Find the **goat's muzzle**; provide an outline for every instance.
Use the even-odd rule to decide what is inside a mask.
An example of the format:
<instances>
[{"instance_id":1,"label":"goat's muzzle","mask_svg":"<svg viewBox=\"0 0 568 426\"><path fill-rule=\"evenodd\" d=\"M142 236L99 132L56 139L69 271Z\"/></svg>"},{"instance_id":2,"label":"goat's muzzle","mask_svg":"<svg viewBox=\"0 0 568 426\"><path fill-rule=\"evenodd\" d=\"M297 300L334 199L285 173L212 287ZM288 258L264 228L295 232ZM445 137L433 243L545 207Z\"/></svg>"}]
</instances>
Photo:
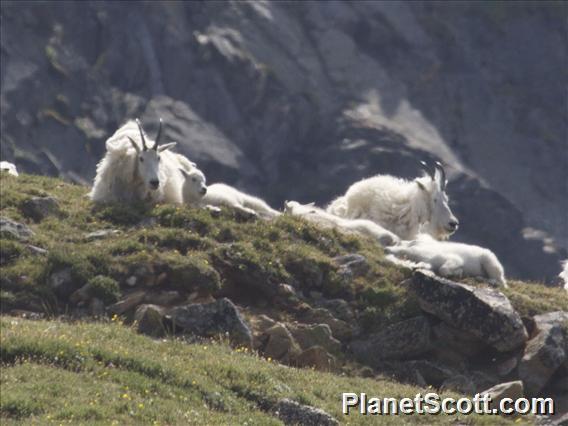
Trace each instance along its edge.
<instances>
[{"instance_id":1,"label":"goat's muzzle","mask_svg":"<svg viewBox=\"0 0 568 426\"><path fill-rule=\"evenodd\" d=\"M155 190L158 189L159 185L159 180L152 180L149 182L151 189Z\"/></svg>"}]
</instances>

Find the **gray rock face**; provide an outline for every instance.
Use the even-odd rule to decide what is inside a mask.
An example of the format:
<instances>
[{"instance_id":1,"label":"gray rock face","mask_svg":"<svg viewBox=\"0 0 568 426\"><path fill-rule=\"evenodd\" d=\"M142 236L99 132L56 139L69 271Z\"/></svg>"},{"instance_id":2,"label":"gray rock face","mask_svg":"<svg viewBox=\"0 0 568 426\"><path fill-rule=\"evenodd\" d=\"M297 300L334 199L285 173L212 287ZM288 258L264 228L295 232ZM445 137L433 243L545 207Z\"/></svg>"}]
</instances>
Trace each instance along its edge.
<instances>
[{"instance_id":1,"label":"gray rock face","mask_svg":"<svg viewBox=\"0 0 568 426\"><path fill-rule=\"evenodd\" d=\"M568 319L568 312L553 312L548 314L538 315L534 317L535 322L538 332L536 336L528 342L518 368L519 376L523 381L527 394L531 396L537 395L546 385L561 365L565 362L568 357L568 330L565 324Z\"/></svg>"},{"instance_id":2,"label":"gray rock face","mask_svg":"<svg viewBox=\"0 0 568 426\"><path fill-rule=\"evenodd\" d=\"M519 315L513 308L508 299L501 293L495 289L479 288L453 282L447 279L438 277L430 271L419 270L414 273L408 287L417 295L421 309L435 316L454 328L473 335L501 352L511 351L520 347L528 338L527 332Z\"/></svg>"},{"instance_id":3,"label":"gray rock face","mask_svg":"<svg viewBox=\"0 0 568 426\"><path fill-rule=\"evenodd\" d=\"M76 289L76 286L74 282L72 277L71 268L65 268L51 274L48 280L50 286L60 297L65 298L69 297Z\"/></svg>"},{"instance_id":4,"label":"gray rock face","mask_svg":"<svg viewBox=\"0 0 568 426\"><path fill-rule=\"evenodd\" d=\"M223 298L210 303L202 304L193 304L175 307L169 311L167 316L173 323L175 328L180 328L195 335L208 337L227 333L232 343L248 347L252 347L252 335L251 331L240 314L236 306L228 298Z\"/></svg>"},{"instance_id":5,"label":"gray rock face","mask_svg":"<svg viewBox=\"0 0 568 426\"><path fill-rule=\"evenodd\" d=\"M422 317L417 317L391 325L385 329L362 340L352 342L351 347L352 351L356 358L362 362L371 366L378 366L382 360L395 359L407 359L423 355L432 349L431 334L431 328L426 318Z\"/></svg>"},{"instance_id":6,"label":"gray rock face","mask_svg":"<svg viewBox=\"0 0 568 426\"><path fill-rule=\"evenodd\" d=\"M0 235L5 238L11 238L19 240L24 241L33 235L33 231L25 225L12 220L5 217L0 217Z\"/></svg>"},{"instance_id":7,"label":"gray rock face","mask_svg":"<svg viewBox=\"0 0 568 426\"><path fill-rule=\"evenodd\" d=\"M44 219L48 216L60 216L59 202L54 197L33 197L22 202L21 209L23 214L36 222L38 222Z\"/></svg>"},{"instance_id":8,"label":"gray rock face","mask_svg":"<svg viewBox=\"0 0 568 426\"><path fill-rule=\"evenodd\" d=\"M273 408L274 413L285 425L308 426L332 426L339 425L339 422L330 415L324 411L307 405L302 405L294 401L287 399L282 399L277 402Z\"/></svg>"},{"instance_id":9,"label":"gray rock face","mask_svg":"<svg viewBox=\"0 0 568 426\"><path fill-rule=\"evenodd\" d=\"M295 324L288 324L288 328L295 339L301 347L304 350L316 345L322 347L333 354L337 354L341 353L341 343L333 337L330 327L326 324L314 324L310 325L297 323Z\"/></svg>"},{"instance_id":10,"label":"gray rock face","mask_svg":"<svg viewBox=\"0 0 568 426\"><path fill-rule=\"evenodd\" d=\"M494 7L483 2L449 5L427 2L237 2L222 6L215 2L148 4L134 10L121 2L56 3L48 4L6 2L0 17L3 31L0 46L2 69L0 156L26 172L54 175L89 184L104 150L104 140L127 119L139 116L152 135L161 115L167 124L165 138L179 141L177 149L198 163L210 181L224 181L262 196L275 205L293 199L326 203L356 180L378 173L416 177L418 159L439 159L448 165L452 206L461 223L456 239L483 245L497 252L509 276L530 279L551 279L559 273L558 260L567 256L540 232L527 232L527 228L543 229L565 247L567 243L568 223L565 218L568 171L566 153L564 101L566 51L564 45L566 7L565 3L501 4ZM124 68L124 57L130 58L128 69Z\"/></svg>"}]
</instances>

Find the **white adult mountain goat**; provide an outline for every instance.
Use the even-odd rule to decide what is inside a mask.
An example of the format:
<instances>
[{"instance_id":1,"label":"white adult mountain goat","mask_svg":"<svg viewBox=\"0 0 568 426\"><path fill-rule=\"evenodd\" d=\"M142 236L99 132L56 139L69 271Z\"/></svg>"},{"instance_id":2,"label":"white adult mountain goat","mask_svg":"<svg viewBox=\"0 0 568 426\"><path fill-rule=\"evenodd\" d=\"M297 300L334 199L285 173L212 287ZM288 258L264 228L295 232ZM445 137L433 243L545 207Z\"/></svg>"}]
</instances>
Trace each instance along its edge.
<instances>
[{"instance_id":1,"label":"white adult mountain goat","mask_svg":"<svg viewBox=\"0 0 568 426\"><path fill-rule=\"evenodd\" d=\"M387 252L414 262L423 262L429 265L434 272L442 276L450 278L473 277L479 277L487 279L495 285L507 287L503 267L494 253L488 249L473 245L444 241L438 241L426 234L420 234L415 241L402 241L399 245L387 248Z\"/></svg>"},{"instance_id":2,"label":"white adult mountain goat","mask_svg":"<svg viewBox=\"0 0 568 426\"><path fill-rule=\"evenodd\" d=\"M259 198L243 192L235 188L223 183L216 183L207 187L207 192L203 197L200 202L202 206L217 207L227 206L238 210L248 215L265 217L269 219L280 215L281 213L271 208L266 202ZM187 176L183 191L185 202L190 202L190 198L192 193L191 185Z\"/></svg>"},{"instance_id":3,"label":"white adult mountain goat","mask_svg":"<svg viewBox=\"0 0 568 426\"><path fill-rule=\"evenodd\" d=\"M0 171L2 172L6 172L9 174L17 177L19 174L15 165L12 163L5 161L1 161L0 164Z\"/></svg>"},{"instance_id":4,"label":"white adult mountain goat","mask_svg":"<svg viewBox=\"0 0 568 426\"><path fill-rule=\"evenodd\" d=\"M562 286L563 284L564 289L568 291L568 259L567 259L561 262L562 269L563 268L559 275L560 283Z\"/></svg>"},{"instance_id":5,"label":"white adult mountain goat","mask_svg":"<svg viewBox=\"0 0 568 426\"><path fill-rule=\"evenodd\" d=\"M448 198L445 191L447 181L445 171L440 163L436 163L436 169L429 169L425 162L421 162L427 174L411 181L387 175L379 175L356 182L349 188L345 194L332 202L327 208L327 212L341 217L353 219L361 218L371 220L387 229L403 239L410 240L416 237L422 227L436 239L444 239L456 231L458 226L458 221L451 211L448 204Z\"/></svg>"},{"instance_id":6,"label":"white adult mountain goat","mask_svg":"<svg viewBox=\"0 0 568 426\"><path fill-rule=\"evenodd\" d=\"M106 142L106 152L104 158L97 164L97 172L92 189L89 195L94 202L101 202L120 201L125 202L138 200L152 202L160 202L183 203L181 189L184 178L178 169L183 168L190 168L196 165L182 155L168 151L177 143L175 142L159 145L162 132L162 119L160 122L156 140L148 144L141 123L137 118L136 122L129 121L117 130Z\"/></svg>"},{"instance_id":7,"label":"white adult mountain goat","mask_svg":"<svg viewBox=\"0 0 568 426\"><path fill-rule=\"evenodd\" d=\"M287 201L285 204L285 212L293 215L302 217L311 222L324 227L334 227L345 231L354 232L359 234L368 236L375 239L383 246L393 245L398 243L399 239L396 235L371 221L363 219L345 219L326 212L325 210L313 206L313 204L303 205L295 201Z\"/></svg>"}]
</instances>

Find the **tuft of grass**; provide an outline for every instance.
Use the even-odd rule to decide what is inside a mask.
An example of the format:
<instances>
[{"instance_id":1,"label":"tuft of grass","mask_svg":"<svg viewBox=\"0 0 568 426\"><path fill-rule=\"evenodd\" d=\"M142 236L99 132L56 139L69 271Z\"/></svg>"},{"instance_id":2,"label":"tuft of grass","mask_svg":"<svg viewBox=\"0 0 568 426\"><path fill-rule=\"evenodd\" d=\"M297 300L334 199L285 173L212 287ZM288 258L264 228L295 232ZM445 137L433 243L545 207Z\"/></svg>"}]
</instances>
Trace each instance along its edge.
<instances>
[{"instance_id":1,"label":"tuft of grass","mask_svg":"<svg viewBox=\"0 0 568 426\"><path fill-rule=\"evenodd\" d=\"M105 276L101 275L97 275L88 281L87 285L88 284L94 297L96 297L103 301L105 304L110 304L115 302L119 299L120 295L120 289L117 281L112 278Z\"/></svg>"}]
</instances>

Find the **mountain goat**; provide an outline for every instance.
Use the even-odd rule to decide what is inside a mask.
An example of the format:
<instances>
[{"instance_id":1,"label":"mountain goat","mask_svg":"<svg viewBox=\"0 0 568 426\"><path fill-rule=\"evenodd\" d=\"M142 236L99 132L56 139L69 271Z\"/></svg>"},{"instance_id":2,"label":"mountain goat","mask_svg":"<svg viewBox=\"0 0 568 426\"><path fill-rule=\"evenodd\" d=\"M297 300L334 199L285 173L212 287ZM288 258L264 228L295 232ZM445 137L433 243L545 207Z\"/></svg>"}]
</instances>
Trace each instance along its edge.
<instances>
[{"instance_id":1,"label":"mountain goat","mask_svg":"<svg viewBox=\"0 0 568 426\"><path fill-rule=\"evenodd\" d=\"M445 192L447 180L445 172L441 164L437 162L435 170L429 169L425 162L421 162L427 174L411 181L387 175L379 175L359 181L352 185L345 194L332 202L327 208L327 212L340 217L355 219L359 218L371 220L387 229L403 239L410 240L416 237L420 231L421 227L426 226L426 231L437 239L445 239L458 229L458 221L451 211L448 204L448 198Z\"/></svg>"},{"instance_id":2,"label":"mountain goat","mask_svg":"<svg viewBox=\"0 0 568 426\"><path fill-rule=\"evenodd\" d=\"M201 200L201 205L218 207L225 206L231 207L248 215L259 216L266 218L272 218L282 214L273 209L265 202L261 199L240 191L233 187L222 183L216 183L207 187L207 192ZM191 191L184 188L184 199L187 203Z\"/></svg>"},{"instance_id":3,"label":"mountain goat","mask_svg":"<svg viewBox=\"0 0 568 426\"><path fill-rule=\"evenodd\" d=\"M1 161L0 164L0 171L4 172L5 171L9 174L13 176L19 176L16 166L12 163L5 161Z\"/></svg>"},{"instance_id":4,"label":"mountain goat","mask_svg":"<svg viewBox=\"0 0 568 426\"><path fill-rule=\"evenodd\" d=\"M156 140L147 144L145 133L139 120L129 121L117 130L106 142L106 152L104 158L97 164L97 171L92 190L89 195L94 202L125 201L137 201L183 203L181 191L183 177L179 171L180 167L190 167L195 164L180 154L168 151L177 144L175 142L159 145L162 132L162 119L160 122Z\"/></svg>"},{"instance_id":5,"label":"mountain goat","mask_svg":"<svg viewBox=\"0 0 568 426\"><path fill-rule=\"evenodd\" d=\"M560 284L563 285L564 289L568 291L568 258L561 263L561 264L563 268L559 275Z\"/></svg>"},{"instance_id":6,"label":"mountain goat","mask_svg":"<svg viewBox=\"0 0 568 426\"><path fill-rule=\"evenodd\" d=\"M399 239L396 235L371 221L363 219L346 219L336 216L316 207L311 204L303 205L295 201L287 201L285 204L285 212L293 215L302 217L311 222L321 226L338 228L345 231L349 231L368 236L377 240L383 247L399 243Z\"/></svg>"},{"instance_id":7,"label":"mountain goat","mask_svg":"<svg viewBox=\"0 0 568 426\"><path fill-rule=\"evenodd\" d=\"M464 277L479 277L484 278L499 286L507 287L504 275L504 269L494 253L488 249L473 245L444 241L438 241L426 234L420 234L415 241L402 241L399 245L387 248L387 252L414 262L423 262L429 265L434 272L442 276L459 278Z\"/></svg>"},{"instance_id":8,"label":"mountain goat","mask_svg":"<svg viewBox=\"0 0 568 426\"><path fill-rule=\"evenodd\" d=\"M184 178L182 185L182 198L184 203L196 206L201 206L204 195L208 192L205 176L202 171L195 167L194 167L190 169L179 168L179 170Z\"/></svg>"}]
</instances>

